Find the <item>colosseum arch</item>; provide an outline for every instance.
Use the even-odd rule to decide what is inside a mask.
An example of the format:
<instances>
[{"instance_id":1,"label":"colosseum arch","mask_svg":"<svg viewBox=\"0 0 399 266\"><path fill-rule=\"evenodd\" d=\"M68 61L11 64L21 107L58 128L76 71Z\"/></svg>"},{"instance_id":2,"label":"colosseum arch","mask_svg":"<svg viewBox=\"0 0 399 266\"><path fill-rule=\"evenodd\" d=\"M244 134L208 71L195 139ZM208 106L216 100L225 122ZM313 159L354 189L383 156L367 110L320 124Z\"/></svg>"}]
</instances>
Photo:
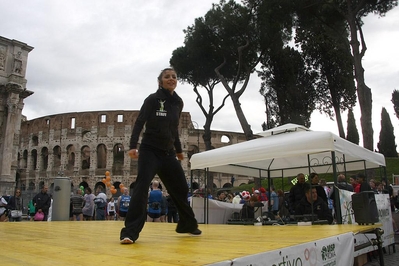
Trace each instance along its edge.
<instances>
[{"instance_id":1,"label":"colosseum arch","mask_svg":"<svg viewBox=\"0 0 399 266\"><path fill-rule=\"evenodd\" d=\"M59 147L58 145L53 148L53 165L54 169L59 168L61 165L61 150L60 145Z\"/></svg>"},{"instance_id":2,"label":"colosseum arch","mask_svg":"<svg viewBox=\"0 0 399 266\"><path fill-rule=\"evenodd\" d=\"M87 146L83 146L81 150L81 160L82 160L81 164L81 168L82 170L89 169L90 167L90 153L91 151L89 147Z\"/></svg>"},{"instance_id":3,"label":"colosseum arch","mask_svg":"<svg viewBox=\"0 0 399 266\"><path fill-rule=\"evenodd\" d=\"M20 168L24 169L28 168L27 167L28 151L26 150L24 150L22 156L20 163Z\"/></svg>"},{"instance_id":4,"label":"colosseum arch","mask_svg":"<svg viewBox=\"0 0 399 266\"><path fill-rule=\"evenodd\" d=\"M225 183L223 186L223 188L231 188L232 186L232 184L230 183Z\"/></svg>"},{"instance_id":5,"label":"colosseum arch","mask_svg":"<svg viewBox=\"0 0 399 266\"><path fill-rule=\"evenodd\" d=\"M74 145L68 145L67 148L67 157L68 159L66 168L68 169L66 170L73 170L75 165L75 149Z\"/></svg>"},{"instance_id":6,"label":"colosseum arch","mask_svg":"<svg viewBox=\"0 0 399 266\"><path fill-rule=\"evenodd\" d=\"M115 175L123 175L124 159L124 147L122 144L118 143L113 147L113 158L112 173Z\"/></svg>"},{"instance_id":7,"label":"colosseum arch","mask_svg":"<svg viewBox=\"0 0 399 266\"><path fill-rule=\"evenodd\" d=\"M97 167L98 169L102 169L106 168L107 156L107 150L105 145L103 144L99 144L97 147Z\"/></svg>"},{"instance_id":8,"label":"colosseum arch","mask_svg":"<svg viewBox=\"0 0 399 266\"><path fill-rule=\"evenodd\" d=\"M79 183L78 187L81 188L79 187L83 186L85 190L88 186L89 188L89 184L85 181L83 181Z\"/></svg>"},{"instance_id":9,"label":"colosseum arch","mask_svg":"<svg viewBox=\"0 0 399 266\"><path fill-rule=\"evenodd\" d=\"M36 170L37 166L37 159L38 159L37 157L38 153L37 155L37 150L35 149L34 148L31 152L32 163L31 168L32 170Z\"/></svg>"},{"instance_id":10,"label":"colosseum arch","mask_svg":"<svg viewBox=\"0 0 399 266\"><path fill-rule=\"evenodd\" d=\"M220 139L220 142L223 143L227 144L231 144L231 136L226 134L223 134Z\"/></svg>"},{"instance_id":11,"label":"colosseum arch","mask_svg":"<svg viewBox=\"0 0 399 266\"><path fill-rule=\"evenodd\" d=\"M41 151L41 155L40 153L41 159L41 163L40 170L47 170L48 166L48 149L47 147L43 147Z\"/></svg>"},{"instance_id":12,"label":"colosseum arch","mask_svg":"<svg viewBox=\"0 0 399 266\"><path fill-rule=\"evenodd\" d=\"M97 182L95 185L94 190L95 194L97 190L100 186L102 188L100 189L104 192L106 191L106 187L104 183L102 182Z\"/></svg>"},{"instance_id":13,"label":"colosseum arch","mask_svg":"<svg viewBox=\"0 0 399 266\"><path fill-rule=\"evenodd\" d=\"M38 146L38 141L39 143L38 139L38 136L34 135L32 138L32 146Z\"/></svg>"}]
</instances>

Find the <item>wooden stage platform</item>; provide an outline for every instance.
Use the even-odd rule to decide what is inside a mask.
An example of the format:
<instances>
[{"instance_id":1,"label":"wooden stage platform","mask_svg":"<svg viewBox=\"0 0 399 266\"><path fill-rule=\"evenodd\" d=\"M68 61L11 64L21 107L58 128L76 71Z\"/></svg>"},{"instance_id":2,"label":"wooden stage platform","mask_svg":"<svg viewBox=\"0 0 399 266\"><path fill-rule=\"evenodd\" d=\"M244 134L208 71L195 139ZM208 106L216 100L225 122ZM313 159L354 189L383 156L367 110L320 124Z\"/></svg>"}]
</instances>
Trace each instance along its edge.
<instances>
[{"instance_id":1,"label":"wooden stage platform","mask_svg":"<svg viewBox=\"0 0 399 266\"><path fill-rule=\"evenodd\" d=\"M293 246L351 232L356 233L370 230L376 226L340 225L325 225L303 226L292 225L276 226L231 225L200 224L199 227L203 232L202 236L193 236L175 233L175 224L163 223L146 223L138 241L131 245L120 245L119 240L119 232L123 225L122 221L89 221L83 222L56 221L52 222L10 222L0 223L1 254L0 265L128 265L207 265L219 262Z\"/></svg>"}]
</instances>

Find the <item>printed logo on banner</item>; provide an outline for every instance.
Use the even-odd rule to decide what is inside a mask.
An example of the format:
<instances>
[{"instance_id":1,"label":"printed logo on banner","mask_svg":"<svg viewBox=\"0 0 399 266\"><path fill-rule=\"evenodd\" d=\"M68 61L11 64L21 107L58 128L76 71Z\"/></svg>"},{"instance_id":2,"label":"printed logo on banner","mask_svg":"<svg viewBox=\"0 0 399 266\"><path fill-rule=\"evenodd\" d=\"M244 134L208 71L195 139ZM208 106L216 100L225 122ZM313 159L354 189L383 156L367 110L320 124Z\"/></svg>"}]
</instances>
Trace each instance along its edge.
<instances>
[{"instance_id":1,"label":"printed logo on banner","mask_svg":"<svg viewBox=\"0 0 399 266\"><path fill-rule=\"evenodd\" d=\"M323 262L323 264L325 266L331 266L336 265L336 248L334 243L327 245L322 247L321 251L321 255ZM324 264L327 260L329 262L326 264Z\"/></svg>"},{"instance_id":2,"label":"printed logo on banner","mask_svg":"<svg viewBox=\"0 0 399 266\"><path fill-rule=\"evenodd\" d=\"M298 245L296 245L281 249L234 259L227 264L222 265L236 265L259 266L328 266L349 265L353 265L353 253L354 249L353 232L333 236L316 241Z\"/></svg>"}]
</instances>

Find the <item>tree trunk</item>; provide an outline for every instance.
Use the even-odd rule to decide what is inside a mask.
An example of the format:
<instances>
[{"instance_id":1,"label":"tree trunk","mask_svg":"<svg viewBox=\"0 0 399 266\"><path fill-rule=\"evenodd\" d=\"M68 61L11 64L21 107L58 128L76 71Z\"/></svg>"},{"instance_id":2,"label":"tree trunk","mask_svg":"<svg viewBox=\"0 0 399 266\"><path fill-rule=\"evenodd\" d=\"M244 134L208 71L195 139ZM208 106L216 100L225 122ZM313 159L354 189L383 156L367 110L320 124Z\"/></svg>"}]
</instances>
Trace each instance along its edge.
<instances>
[{"instance_id":1,"label":"tree trunk","mask_svg":"<svg viewBox=\"0 0 399 266\"><path fill-rule=\"evenodd\" d=\"M338 126L339 136L344 139L345 139L345 134L343 125L342 120L342 118L340 110L339 104L333 104L333 106L336 118L337 126Z\"/></svg>"},{"instance_id":2,"label":"tree trunk","mask_svg":"<svg viewBox=\"0 0 399 266\"><path fill-rule=\"evenodd\" d=\"M360 43L358 39L358 29L355 16L348 12L347 20L350 27L350 32L351 38L350 43L352 50L352 54L354 62L355 77L357 84L357 92L361 113L361 123L363 139L363 147L372 151L373 151L373 138L372 115L372 97L371 90L365 83L364 74L364 70L362 66L362 60L364 53L366 49L364 42L362 42L362 52L360 52Z\"/></svg>"},{"instance_id":3,"label":"tree trunk","mask_svg":"<svg viewBox=\"0 0 399 266\"><path fill-rule=\"evenodd\" d=\"M246 137L246 140L250 140L254 138L253 135L253 133L249 124L248 123L241 107L241 105L238 98L234 93L231 97L236 113L242 128Z\"/></svg>"}]
</instances>

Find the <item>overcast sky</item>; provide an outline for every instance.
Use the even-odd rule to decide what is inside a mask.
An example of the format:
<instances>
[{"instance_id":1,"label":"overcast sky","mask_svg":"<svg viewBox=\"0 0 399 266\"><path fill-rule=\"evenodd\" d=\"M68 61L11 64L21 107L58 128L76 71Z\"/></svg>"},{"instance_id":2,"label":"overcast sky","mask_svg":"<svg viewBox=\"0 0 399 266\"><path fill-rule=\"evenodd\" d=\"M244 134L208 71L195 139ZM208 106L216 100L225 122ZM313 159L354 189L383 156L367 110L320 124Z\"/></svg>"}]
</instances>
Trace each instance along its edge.
<instances>
[{"instance_id":1,"label":"overcast sky","mask_svg":"<svg viewBox=\"0 0 399 266\"><path fill-rule=\"evenodd\" d=\"M27 72L27 89L35 93L26 99L23 114L32 119L58 113L106 110L138 110L146 96L157 89L157 77L161 69L167 66L173 50L183 45L184 37L183 30L194 23L194 19L205 15L215 1L209 0L194 1L190 0L120 0L116 1L102 0L12 0L0 0L0 36L26 43L35 48L29 53ZM398 49L399 37L399 8L395 8L383 18L371 15L365 19L364 33L368 50L363 60L366 84L373 90L373 110L374 146L379 142L381 108L386 107L395 129L396 141L399 145L399 121L394 114L391 96L394 89L399 89L399 53ZM261 132L261 125L265 119L265 110L263 100L259 93L260 82L254 74L246 91L240 99L244 113L254 133ZM212 129L241 132L241 128L230 100L213 121ZM176 90L185 102L184 111L190 112L193 120L202 128L205 119L195 101L195 95L190 85L180 83ZM311 129L338 132L336 123L316 111L313 115ZM223 87L218 87L219 102L214 102L217 108L226 92ZM361 134L359 107L357 106L355 112L359 134ZM345 132L347 114L343 114Z\"/></svg>"}]
</instances>

